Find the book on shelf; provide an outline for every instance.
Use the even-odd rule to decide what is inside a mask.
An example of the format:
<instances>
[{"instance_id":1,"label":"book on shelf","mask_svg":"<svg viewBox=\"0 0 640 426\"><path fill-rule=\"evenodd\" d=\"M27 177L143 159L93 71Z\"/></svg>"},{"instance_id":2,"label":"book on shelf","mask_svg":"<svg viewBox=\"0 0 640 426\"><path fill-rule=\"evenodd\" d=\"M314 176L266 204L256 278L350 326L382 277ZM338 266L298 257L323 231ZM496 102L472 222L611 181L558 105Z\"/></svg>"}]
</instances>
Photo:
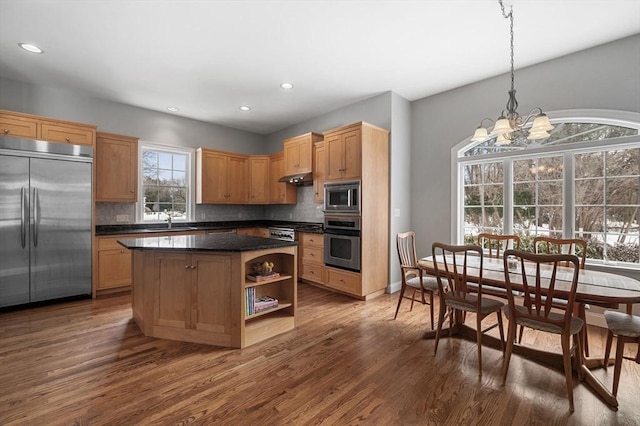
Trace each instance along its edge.
<instances>
[{"instance_id":1,"label":"book on shelf","mask_svg":"<svg viewBox=\"0 0 640 426\"><path fill-rule=\"evenodd\" d=\"M280 277L280 274L277 272L262 272L260 273L251 273L246 275L246 278L251 281L258 282L260 282L274 279Z\"/></svg>"},{"instance_id":2,"label":"book on shelf","mask_svg":"<svg viewBox=\"0 0 640 426\"><path fill-rule=\"evenodd\" d=\"M263 296L256 299L255 292L255 287L250 287L245 289L245 316L249 316L270 309L274 308L278 306L278 299L274 298L270 296Z\"/></svg>"}]
</instances>

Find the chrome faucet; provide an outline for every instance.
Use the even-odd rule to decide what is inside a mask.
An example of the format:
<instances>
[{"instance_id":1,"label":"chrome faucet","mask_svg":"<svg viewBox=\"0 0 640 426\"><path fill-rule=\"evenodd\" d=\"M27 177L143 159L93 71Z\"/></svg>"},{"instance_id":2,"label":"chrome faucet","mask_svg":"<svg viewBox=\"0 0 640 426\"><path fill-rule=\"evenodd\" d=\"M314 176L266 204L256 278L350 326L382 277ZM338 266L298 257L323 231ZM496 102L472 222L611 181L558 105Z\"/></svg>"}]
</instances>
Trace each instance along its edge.
<instances>
[{"instance_id":1,"label":"chrome faucet","mask_svg":"<svg viewBox=\"0 0 640 426\"><path fill-rule=\"evenodd\" d=\"M168 224L168 228L171 229L172 225L172 220L171 216L168 216L168 218L166 220Z\"/></svg>"}]
</instances>

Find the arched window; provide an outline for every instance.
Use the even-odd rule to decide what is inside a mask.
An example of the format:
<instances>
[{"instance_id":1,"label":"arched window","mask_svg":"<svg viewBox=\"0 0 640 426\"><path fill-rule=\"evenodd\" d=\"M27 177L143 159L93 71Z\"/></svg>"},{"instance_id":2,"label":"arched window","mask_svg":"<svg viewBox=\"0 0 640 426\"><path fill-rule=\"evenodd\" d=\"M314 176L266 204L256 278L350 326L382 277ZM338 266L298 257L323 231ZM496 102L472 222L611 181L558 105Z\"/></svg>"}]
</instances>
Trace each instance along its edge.
<instances>
[{"instance_id":1,"label":"arched window","mask_svg":"<svg viewBox=\"0 0 640 426\"><path fill-rule=\"evenodd\" d=\"M523 243L522 248L530 250L534 236L543 235L559 238L581 238L588 242L588 262L593 264L614 265L640 269L640 114L615 111L561 111L549 114L554 127L549 138L526 145L496 146L494 138L476 145L466 140L454 147L452 154L457 164L454 179L458 225L454 237L459 242L474 242L478 233L519 234Z\"/></svg>"}]
</instances>

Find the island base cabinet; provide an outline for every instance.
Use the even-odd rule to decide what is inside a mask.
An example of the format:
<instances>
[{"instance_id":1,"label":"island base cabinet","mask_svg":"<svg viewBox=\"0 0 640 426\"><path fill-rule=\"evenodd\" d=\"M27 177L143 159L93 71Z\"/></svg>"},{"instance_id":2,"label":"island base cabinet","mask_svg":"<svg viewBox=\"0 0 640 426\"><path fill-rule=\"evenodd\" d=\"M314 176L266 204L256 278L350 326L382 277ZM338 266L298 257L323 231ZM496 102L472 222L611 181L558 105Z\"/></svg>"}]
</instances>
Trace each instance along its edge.
<instances>
[{"instance_id":1,"label":"island base cabinet","mask_svg":"<svg viewBox=\"0 0 640 426\"><path fill-rule=\"evenodd\" d=\"M288 247L241 252L201 252L195 253L155 250L133 250L133 280L132 299L133 319L146 336L229 347L243 348L295 328L295 317L297 301L297 246ZM272 263L279 276L269 280L257 282L251 280L246 276L254 271L254 264ZM250 313L247 296L249 291L257 298L269 296L278 300L278 305L256 313Z\"/></svg>"},{"instance_id":2,"label":"island base cabinet","mask_svg":"<svg viewBox=\"0 0 640 426\"><path fill-rule=\"evenodd\" d=\"M240 347L238 321L233 321L233 313L234 307L232 285L232 255L203 255L176 253L164 253L134 252L134 281L133 302L134 318L145 334L153 337L231 347ZM237 306L241 302L237 300L235 304L236 316L240 310ZM141 279L143 285L138 285Z\"/></svg>"}]
</instances>

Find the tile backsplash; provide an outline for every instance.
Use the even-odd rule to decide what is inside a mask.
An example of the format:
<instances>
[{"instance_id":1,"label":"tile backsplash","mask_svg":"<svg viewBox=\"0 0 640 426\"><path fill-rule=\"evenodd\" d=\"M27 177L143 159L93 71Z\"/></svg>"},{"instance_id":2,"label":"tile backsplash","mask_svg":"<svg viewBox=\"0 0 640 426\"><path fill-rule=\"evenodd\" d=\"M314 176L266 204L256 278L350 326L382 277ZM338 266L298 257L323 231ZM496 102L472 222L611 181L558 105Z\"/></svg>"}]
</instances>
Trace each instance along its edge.
<instances>
[{"instance_id":1,"label":"tile backsplash","mask_svg":"<svg viewBox=\"0 0 640 426\"><path fill-rule=\"evenodd\" d=\"M294 205L215 205L211 204L195 205L194 221L226 221L249 220L277 220L303 222L314 222L318 223L323 221L322 204L314 204L314 192L312 186L298 187L298 203ZM135 224L135 203L119 203L97 202L96 207L96 225Z\"/></svg>"}]
</instances>

